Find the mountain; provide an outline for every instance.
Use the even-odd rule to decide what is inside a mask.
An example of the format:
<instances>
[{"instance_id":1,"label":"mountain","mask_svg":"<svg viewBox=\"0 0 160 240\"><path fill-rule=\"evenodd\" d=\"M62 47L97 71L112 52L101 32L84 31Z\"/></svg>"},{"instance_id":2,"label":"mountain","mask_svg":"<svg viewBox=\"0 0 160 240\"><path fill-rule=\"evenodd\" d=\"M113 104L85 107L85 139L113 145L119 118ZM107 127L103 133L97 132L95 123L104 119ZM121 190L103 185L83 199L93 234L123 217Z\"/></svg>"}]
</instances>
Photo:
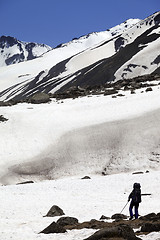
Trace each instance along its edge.
<instances>
[{"instance_id":1,"label":"mountain","mask_svg":"<svg viewBox=\"0 0 160 240\"><path fill-rule=\"evenodd\" d=\"M52 49L52 48L44 44L41 44L30 42L29 43L20 41L13 37L7 36L1 36L0 39L0 67L17 63L29 60L31 60L38 57L48 51Z\"/></svg>"},{"instance_id":2,"label":"mountain","mask_svg":"<svg viewBox=\"0 0 160 240\"><path fill-rule=\"evenodd\" d=\"M104 32L89 34L78 39L74 39L69 43L60 45L56 48L43 55L39 58L26 62L0 69L0 87L1 85L0 99L3 100L15 99L19 100L28 98L37 92L41 92L52 93L65 91L71 87L75 86L79 86L84 88L88 86L103 85L109 82L117 81L121 79L127 79L148 74L159 73L160 56L158 51L160 43L160 12L157 12L143 20L129 20L122 24Z\"/></svg>"}]
</instances>

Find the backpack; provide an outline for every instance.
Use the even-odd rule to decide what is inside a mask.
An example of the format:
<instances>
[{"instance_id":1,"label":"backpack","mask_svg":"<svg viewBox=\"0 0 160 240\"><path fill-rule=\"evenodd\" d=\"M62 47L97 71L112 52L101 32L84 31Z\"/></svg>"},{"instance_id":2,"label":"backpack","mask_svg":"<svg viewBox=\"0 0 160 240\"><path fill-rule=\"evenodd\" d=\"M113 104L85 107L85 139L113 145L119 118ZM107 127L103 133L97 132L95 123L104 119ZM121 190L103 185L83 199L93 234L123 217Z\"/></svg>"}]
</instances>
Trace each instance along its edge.
<instances>
[{"instance_id":1,"label":"backpack","mask_svg":"<svg viewBox=\"0 0 160 240\"><path fill-rule=\"evenodd\" d=\"M141 188L140 183L134 183L133 188L133 193L132 198L135 203L140 203L141 201Z\"/></svg>"}]
</instances>

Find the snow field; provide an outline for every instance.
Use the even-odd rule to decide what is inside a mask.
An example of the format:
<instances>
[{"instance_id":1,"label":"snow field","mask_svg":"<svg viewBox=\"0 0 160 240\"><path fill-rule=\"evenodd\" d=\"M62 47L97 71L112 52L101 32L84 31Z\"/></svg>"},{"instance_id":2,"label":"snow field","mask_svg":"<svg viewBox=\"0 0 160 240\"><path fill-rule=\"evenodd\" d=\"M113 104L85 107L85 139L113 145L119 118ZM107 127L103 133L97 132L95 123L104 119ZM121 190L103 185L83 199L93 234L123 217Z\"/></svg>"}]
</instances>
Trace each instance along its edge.
<instances>
[{"instance_id":1,"label":"snow field","mask_svg":"<svg viewBox=\"0 0 160 240\"><path fill-rule=\"evenodd\" d=\"M1 150L0 155L0 167L1 165L0 175L2 184L7 184L19 181L29 178L38 179L61 177L64 175L101 172L109 162L109 167L113 172L137 169L146 169L146 166L158 169L158 163L156 160L148 162L151 152L158 153L159 139L159 120L160 114L159 109L160 105L159 96L159 88L154 86L154 91L150 92L131 94L127 93L125 97L115 99L110 96L98 96L78 98L74 100L68 99L58 103L53 100L50 104L33 105L31 104L20 104L10 107L4 107L0 109L0 114L9 119L7 122L0 123L0 146Z\"/></svg>"},{"instance_id":2,"label":"snow field","mask_svg":"<svg viewBox=\"0 0 160 240\"><path fill-rule=\"evenodd\" d=\"M148 173L134 175L130 173L122 173L105 176L98 176L92 175L90 180L82 180L80 176L71 177L50 181L45 181L38 183L23 185L0 186L1 195L0 202L1 207L0 230L0 235L2 240L7 240L11 239L15 240L20 239L26 240L29 238L33 240L42 239L63 239L68 240L77 239L81 240L95 232L95 230L87 229L67 231L65 234L51 234L47 235L38 233L48 226L51 222L56 221L60 217L43 217L49 210L51 206L56 205L62 208L66 216L74 217L78 218L79 222L88 221L95 219L99 220L102 214L109 217L116 213L119 213L127 202L128 196L132 189L134 182L141 182L142 193L151 193L151 196L143 196L142 199L139 210L140 215L144 215L152 212L159 213L160 183L160 171L151 171ZM148 235L152 236L150 239L158 239L157 236L160 237L160 233L152 233ZM124 214L129 215L128 210L129 204L123 211ZM148 236L144 236L142 239L149 239Z\"/></svg>"}]
</instances>

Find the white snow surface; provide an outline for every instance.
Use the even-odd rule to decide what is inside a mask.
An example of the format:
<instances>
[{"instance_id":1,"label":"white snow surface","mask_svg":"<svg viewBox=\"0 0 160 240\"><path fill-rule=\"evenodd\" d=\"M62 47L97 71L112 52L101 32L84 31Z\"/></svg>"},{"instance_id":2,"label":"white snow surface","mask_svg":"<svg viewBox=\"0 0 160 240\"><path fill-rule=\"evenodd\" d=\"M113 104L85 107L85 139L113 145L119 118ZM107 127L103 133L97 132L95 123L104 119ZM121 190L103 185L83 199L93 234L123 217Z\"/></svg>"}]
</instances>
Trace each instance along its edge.
<instances>
[{"instance_id":1,"label":"white snow surface","mask_svg":"<svg viewBox=\"0 0 160 240\"><path fill-rule=\"evenodd\" d=\"M0 200L1 211L0 226L0 235L2 240L16 240L41 239L70 240L77 239L81 240L93 234L96 230L88 229L67 231L63 234L37 234L59 217L49 218L43 217L54 204L62 208L66 216L76 217L81 222L99 218L103 215L110 216L120 212L126 203L134 182L140 182L142 186L142 193L149 193L153 195L143 197L140 207L140 215L144 215L152 212L159 213L160 183L159 149L160 137L159 123L160 117L160 103L159 86L154 86L152 92L145 92L141 93L142 89L133 94L126 92L124 98L113 98L109 96L100 96L84 97L73 100L69 99L57 102L53 100L48 104L35 105L29 104L20 104L10 107L0 107L0 114L9 119L5 122L0 122L0 178L1 182L0 191L1 195ZM159 240L160 232L139 237L146 240ZM35 184L19 185L13 185L21 181L34 180ZM101 172L106 167L109 175L102 176ZM132 171L143 171L144 174L133 175ZM85 175L89 175L92 179L82 180ZM128 215L128 205L122 212Z\"/></svg>"},{"instance_id":2,"label":"white snow surface","mask_svg":"<svg viewBox=\"0 0 160 240\"><path fill-rule=\"evenodd\" d=\"M40 240L50 239L59 240L82 240L93 234L96 230L91 229L73 230L68 230L67 233L55 234L38 234L41 231L54 221L57 221L59 217L44 217L53 205L57 205L63 209L65 216L76 217L81 222L95 219L99 220L102 215L110 217L116 213L120 213L127 201L128 196L132 188L133 182L140 182L141 184L143 193L150 193L153 195L142 197L142 202L139 208L139 215L145 215L152 212L158 213L159 209L160 187L160 171L151 171L151 172L138 175L133 175L130 173L122 173L105 176L91 176L91 179L83 180L79 177L72 177L38 183L23 185L19 185L1 186L0 189L1 196L0 201L1 208L0 229L0 235L2 240L15 240L19 239L26 240L30 239L35 240L39 239ZM160 237L160 232L154 233L155 232L140 237L145 240L158 240ZM123 210L123 214L129 215L128 206Z\"/></svg>"}]
</instances>

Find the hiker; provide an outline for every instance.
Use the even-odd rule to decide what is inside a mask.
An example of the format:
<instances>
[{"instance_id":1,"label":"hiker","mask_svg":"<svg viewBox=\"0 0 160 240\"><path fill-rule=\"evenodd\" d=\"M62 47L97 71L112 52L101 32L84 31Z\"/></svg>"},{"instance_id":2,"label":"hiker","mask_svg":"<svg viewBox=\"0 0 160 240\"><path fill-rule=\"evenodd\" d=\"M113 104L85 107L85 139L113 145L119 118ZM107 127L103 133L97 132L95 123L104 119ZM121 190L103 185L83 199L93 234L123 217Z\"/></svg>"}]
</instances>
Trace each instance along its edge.
<instances>
[{"instance_id":1,"label":"hiker","mask_svg":"<svg viewBox=\"0 0 160 240\"><path fill-rule=\"evenodd\" d=\"M140 183L134 183L132 192L130 194L128 198L128 203L130 200L131 199L132 199L129 207L130 216L129 220L133 219L133 212L132 210L134 206L135 214L135 219L139 218L138 217L138 210L139 204L141 201L141 188Z\"/></svg>"}]
</instances>

